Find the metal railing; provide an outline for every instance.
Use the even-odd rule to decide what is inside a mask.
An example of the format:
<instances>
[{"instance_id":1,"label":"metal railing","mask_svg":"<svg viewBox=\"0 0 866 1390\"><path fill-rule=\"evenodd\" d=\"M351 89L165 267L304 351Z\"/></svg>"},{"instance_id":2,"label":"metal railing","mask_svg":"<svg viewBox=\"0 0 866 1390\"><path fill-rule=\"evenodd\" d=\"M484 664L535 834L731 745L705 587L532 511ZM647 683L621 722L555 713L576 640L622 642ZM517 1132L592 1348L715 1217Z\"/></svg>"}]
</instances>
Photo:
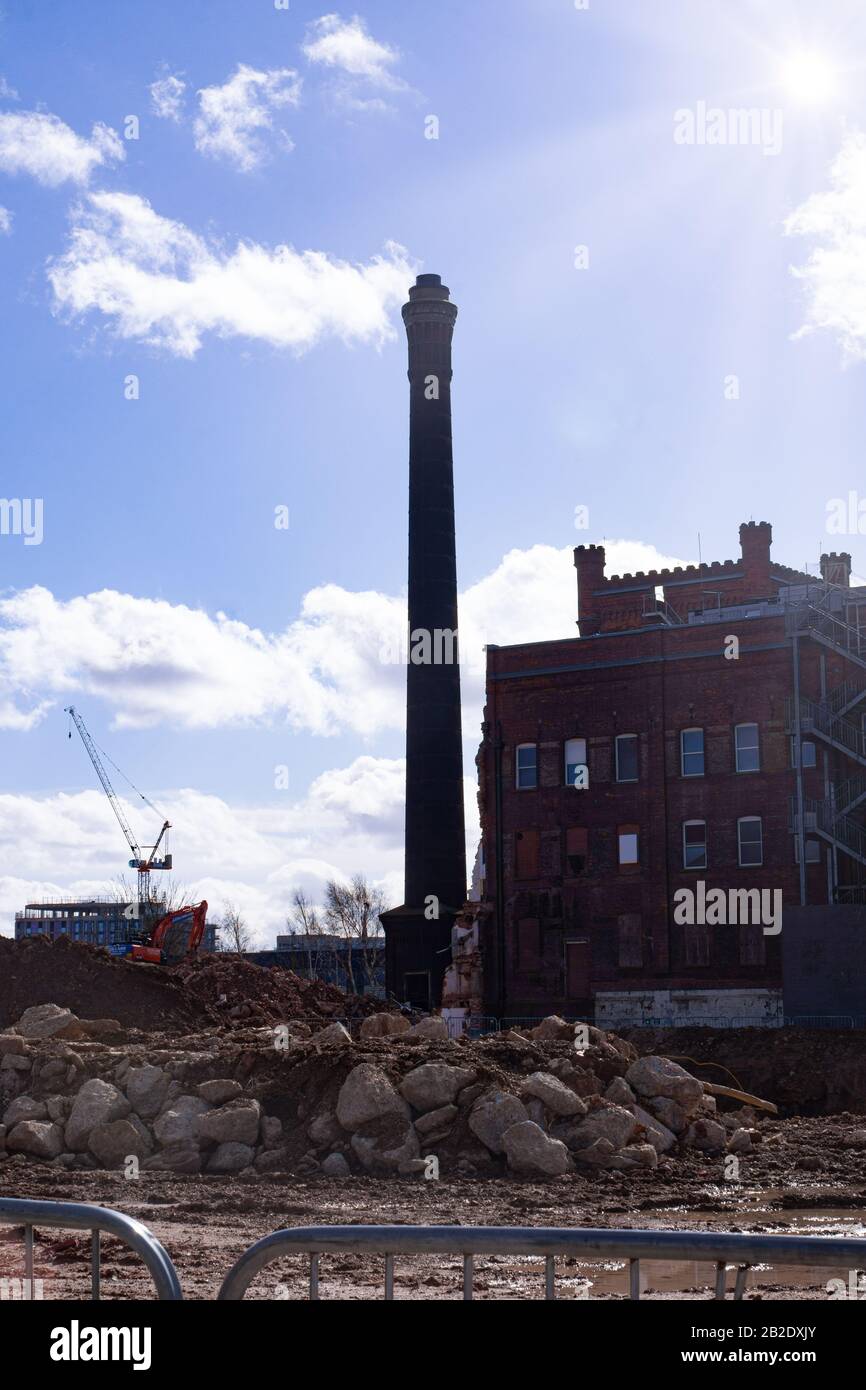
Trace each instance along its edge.
<instances>
[{"instance_id":1,"label":"metal railing","mask_svg":"<svg viewBox=\"0 0 866 1390\"><path fill-rule=\"evenodd\" d=\"M785 1026L814 1028L837 1029L861 1029L866 1027L866 1015L792 1015L785 1018Z\"/></svg>"},{"instance_id":2,"label":"metal railing","mask_svg":"<svg viewBox=\"0 0 866 1390\"><path fill-rule=\"evenodd\" d=\"M750 1268L756 1265L808 1266L852 1270L866 1269L866 1239L852 1238L660 1231L506 1227L425 1226L336 1226L299 1228L274 1232L249 1248L228 1272L217 1297L223 1301L241 1301L258 1272L273 1262L295 1253L309 1256L309 1300L319 1300L320 1256L336 1252L384 1256L384 1300L394 1300L395 1258L410 1255L463 1255L463 1300L473 1299L474 1260L477 1255L543 1257L545 1299L556 1298L556 1258L590 1262L617 1260L627 1261L629 1299L641 1298L641 1261L679 1261L707 1263L714 1267L714 1299L726 1299L728 1266L736 1268L733 1299L742 1300Z\"/></svg>"},{"instance_id":3,"label":"metal railing","mask_svg":"<svg viewBox=\"0 0 866 1390\"><path fill-rule=\"evenodd\" d=\"M91 1298L99 1301L101 1285L101 1235L105 1233L120 1240L140 1256L151 1276L159 1301L182 1301L183 1295L176 1270L164 1247L142 1223L117 1211L97 1205L9 1198L0 1198L0 1225L24 1227L25 1280L27 1289L34 1288L34 1231L36 1226L89 1231L91 1236Z\"/></svg>"},{"instance_id":4,"label":"metal railing","mask_svg":"<svg viewBox=\"0 0 866 1390\"><path fill-rule=\"evenodd\" d=\"M662 1029L685 1028L738 1029L753 1028L775 1028L782 1027L785 1021L781 1014L776 1014L750 1017L742 1015L709 1015L691 1016L686 1014L659 1016L646 1016L637 1021L622 1018L604 1019L598 1026L611 1031L623 1028L643 1028Z\"/></svg>"},{"instance_id":5,"label":"metal railing","mask_svg":"<svg viewBox=\"0 0 866 1390\"><path fill-rule=\"evenodd\" d=\"M786 632L790 635L808 633L828 643L851 660L866 668L866 630L849 625L843 618L828 610L824 600L819 600L818 604L807 603L789 610L786 614Z\"/></svg>"}]
</instances>

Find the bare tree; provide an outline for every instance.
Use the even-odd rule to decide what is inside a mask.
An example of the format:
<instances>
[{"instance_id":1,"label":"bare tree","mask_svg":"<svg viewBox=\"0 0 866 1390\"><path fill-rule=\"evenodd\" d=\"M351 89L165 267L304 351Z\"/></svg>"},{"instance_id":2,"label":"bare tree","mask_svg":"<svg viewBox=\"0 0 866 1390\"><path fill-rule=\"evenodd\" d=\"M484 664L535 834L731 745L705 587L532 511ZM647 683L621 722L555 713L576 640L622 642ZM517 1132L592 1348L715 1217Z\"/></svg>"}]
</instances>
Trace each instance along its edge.
<instances>
[{"instance_id":1,"label":"bare tree","mask_svg":"<svg viewBox=\"0 0 866 1390\"><path fill-rule=\"evenodd\" d=\"M307 958L308 977L312 979L318 977L321 955L319 939L324 930L317 908L303 890L298 888L293 895L292 907L286 918L286 925L290 935L306 937L305 950Z\"/></svg>"},{"instance_id":2,"label":"bare tree","mask_svg":"<svg viewBox=\"0 0 866 1390\"><path fill-rule=\"evenodd\" d=\"M221 939L222 949L240 955L252 948L252 933L245 919L236 904L225 899L218 929Z\"/></svg>"},{"instance_id":3,"label":"bare tree","mask_svg":"<svg viewBox=\"0 0 866 1390\"><path fill-rule=\"evenodd\" d=\"M154 914L162 915L191 904L191 890L187 885L172 876L162 882L158 874L151 881L151 890L150 903ZM108 901L127 904L138 903L138 885L132 883L126 874L119 874L112 881L106 897Z\"/></svg>"},{"instance_id":4,"label":"bare tree","mask_svg":"<svg viewBox=\"0 0 866 1390\"><path fill-rule=\"evenodd\" d=\"M388 908L388 901L383 891L370 885L362 874L356 874L348 885L332 880L326 884L324 918L329 931L345 944L345 950L340 951L340 963L346 974L351 992L358 992L355 975L355 942L360 944L360 964L364 983L369 991L376 989L378 984L376 976L384 961L383 939L378 924L379 915Z\"/></svg>"}]
</instances>

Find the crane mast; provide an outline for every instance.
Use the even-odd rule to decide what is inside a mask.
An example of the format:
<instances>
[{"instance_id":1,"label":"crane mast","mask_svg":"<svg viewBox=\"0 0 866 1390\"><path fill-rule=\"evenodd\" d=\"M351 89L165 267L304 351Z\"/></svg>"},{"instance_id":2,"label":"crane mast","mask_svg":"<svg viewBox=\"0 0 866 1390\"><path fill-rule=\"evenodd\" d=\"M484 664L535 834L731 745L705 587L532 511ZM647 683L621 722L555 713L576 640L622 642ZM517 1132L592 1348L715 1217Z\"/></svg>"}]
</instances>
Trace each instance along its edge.
<instances>
[{"instance_id":1,"label":"crane mast","mask_svg":"<svg viewBox=\"0 0 866 1390\"><path fill-rule=\"evenodd\" d=\"M170 827L170 822L165 820L148 857L144 856L126 817L95 744L80 715L74 707L70 706L66 710L74 723L132 853L128 867L136 869L138 878L138 915L141 922L151 913L150 870L170 870L172 866L172 856L166 852L162 858L157 858L157 852Z\"/></svg>"}]
</instances>

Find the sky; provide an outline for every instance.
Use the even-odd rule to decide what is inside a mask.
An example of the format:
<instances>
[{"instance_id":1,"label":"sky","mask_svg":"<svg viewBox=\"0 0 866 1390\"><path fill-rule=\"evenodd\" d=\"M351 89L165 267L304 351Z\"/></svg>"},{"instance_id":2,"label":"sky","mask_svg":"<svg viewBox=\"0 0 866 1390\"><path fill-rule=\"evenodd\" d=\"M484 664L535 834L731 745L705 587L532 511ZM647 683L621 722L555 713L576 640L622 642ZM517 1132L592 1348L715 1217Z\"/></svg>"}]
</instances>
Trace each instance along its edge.
<instances>
[{"instance_id":1,"label":"sky","mask_svg":"<svg viewBox=\"0 0 866 1390\"><path fill-rule=\"evenodd\" d=\"M272 944L298 887L319 901L326 881L360 872L401 901L405 670L382 658L405 619L408 401L401 305L418 271L441 273L459 308L454 345L453 415L469 859L478 840L473 766L483 708L483 645L575 635L574 544L605 543L610 573L737 556L741 521L771 520L778 561L815 570L821 550L848 550L866 574L866 489L860 450L866 406L866 12L859 0L658 0L441 0L436 6L381 0L337 12L300 0L151 0L143 7L88 0L3 0L0 21L0 777L0 933L30 899L103 891L126 867L125 841L63 708L73 703L112 762L171 819L176 875L193 897L239 904L260 945ZM150 844L160 820L117 775L139 841Z\"/></svg>"}]
</instances>

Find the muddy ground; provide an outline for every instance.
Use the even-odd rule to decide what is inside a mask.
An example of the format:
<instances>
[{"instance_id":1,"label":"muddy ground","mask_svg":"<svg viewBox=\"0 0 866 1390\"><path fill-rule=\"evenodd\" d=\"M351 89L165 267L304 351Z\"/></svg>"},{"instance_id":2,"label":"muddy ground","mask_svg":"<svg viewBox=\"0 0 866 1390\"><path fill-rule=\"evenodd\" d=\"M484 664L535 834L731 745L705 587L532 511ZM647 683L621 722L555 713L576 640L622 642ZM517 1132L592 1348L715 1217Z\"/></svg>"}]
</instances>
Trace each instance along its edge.
<instances>
[{"instance_id":1,"label":"muddy ground","mask_svg":"<svg viewBox=\"0 0 866 1390\"><path fill-rule=\"evenodd\" d=\"M226 1270L250 1244L276 1228L326 1224L452 1224L677 1229L866 1235L866 1149L850 1149L853 1116L768 1122L763 1145L741 1160L741 1183L724 1181L723 1159L693 1153L653 1172L583 1172L543 1183L514 1179L330 1179L320 1176L257 1175L249 1178L143 1174L137 1181L109 1172L66 1172L14 1157L0 1169L0 1195L102 1203L142 1220L164 1244L176 1265L187 1299L214 1299ZM35 1276L44 1280L44 1297L87 1297L89 1283L89 1239L49 1230L37 1233ZM543 1263L540 1259L476 1259L475 1297L522 1300L543 1297ZM395 1297L421 1299L461 1298L461 1259L421 1257L396 1262ZM382 1298L383 1261L347 1254L321 1258L321 1298ZM624 1298L627 1276L623 1266L558 1262L557 1297ZM768 1299L827 1298L827 1282L837 1271L760 1269L751 1273L747 1297ZM644 1265L644 1298L709 1298L713 1271L708 1265ZM137 1258L113 1240L104 1240L103 1298L150 1297L147 1277ZM259 1275L247 1297L263 1299L306 1298L308 1278L300 1256L271 1266ZM20 1233L0 1233L0 1278L23 1274Z\"/></svg>"}]
</instances>

